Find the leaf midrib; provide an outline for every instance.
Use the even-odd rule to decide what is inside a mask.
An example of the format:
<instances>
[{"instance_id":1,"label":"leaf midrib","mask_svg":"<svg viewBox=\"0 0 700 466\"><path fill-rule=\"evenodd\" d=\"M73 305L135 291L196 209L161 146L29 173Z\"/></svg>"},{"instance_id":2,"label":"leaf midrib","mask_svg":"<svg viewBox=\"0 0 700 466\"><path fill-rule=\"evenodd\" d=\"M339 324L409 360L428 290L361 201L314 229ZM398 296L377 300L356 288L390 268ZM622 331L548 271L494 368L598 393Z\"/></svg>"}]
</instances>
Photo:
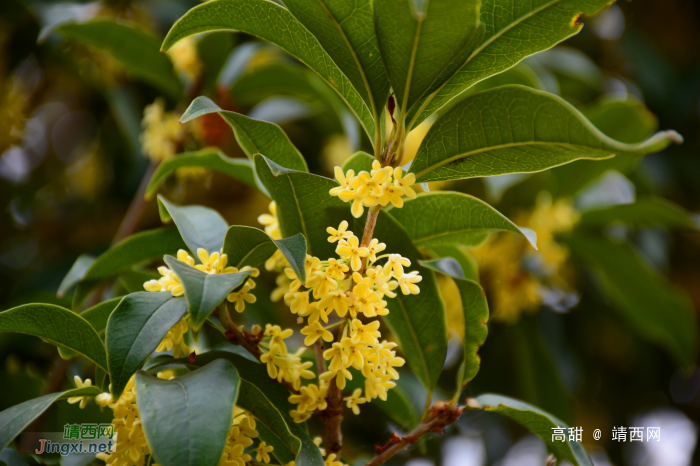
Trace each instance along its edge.
<instances>
[{"instance_id":1,"label":"leaf midrib","mask_svg":"<svg viewBox=\"0 0 700 466\"><path fill-rule=\"evenodd\" d=\"M405 323L408 328L415 347L418 349L419 357L423 369L427 380L430 382L430 373L428 364L424 354L422 348L420 341L410 319L406 308L403 301L403 297L396 296L400 299L394 299L400 309Z\"/></svg>"},{"instance_id":2,"label":"leaf midrib","mask_svg":"<svg viewBox=\"0 0 700 466\"><path fill-rule=\"evenodd\" d=\"M540 141L525 141L527 142L511 143L493 146L489 146L466 152L461 153L440 161L427 167L415 175L417 180L427 173L432 171L456 160L477 154L505 148L528 146L550 146L569 147L577 149L583 149L591 151L606 152L612 153L613 157L616 153L616 151L608 150L601 148L595 148L588 146L578 144Z\"/></svg>"}]
</instances>

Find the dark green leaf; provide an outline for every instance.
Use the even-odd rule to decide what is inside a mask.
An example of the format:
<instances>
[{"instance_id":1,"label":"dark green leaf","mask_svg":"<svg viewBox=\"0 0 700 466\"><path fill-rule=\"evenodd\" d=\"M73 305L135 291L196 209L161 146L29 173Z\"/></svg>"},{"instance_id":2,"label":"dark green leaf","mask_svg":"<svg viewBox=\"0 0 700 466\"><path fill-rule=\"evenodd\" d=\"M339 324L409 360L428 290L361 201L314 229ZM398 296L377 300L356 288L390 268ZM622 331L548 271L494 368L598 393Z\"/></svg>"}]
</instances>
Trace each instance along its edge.
<instances>
[{"instance_id":1,"label":"dark green leaf","mask_svg":"<svg viewBox=\"0 0 700 466\"><path fill-rule=\"evenodd\" d=\"M11 448L8 447L1 451L0 452L0 466L27 466L27 463L24 461L19 453Z\"/></svg>"},{"instance_id":2,"label":"dark green leaf","mask_svg":"<svg viewBox=\"0 0 700 466\"><path fill-rule=\"evenodd\" d=\"M91 308L87 309L79 315L89 323L90 323L98 334L102 333L106 328L109 317L114 310L123 298L119 297L101 303Z\"/></svg>"},{"instance_id":3,"label":"dark green leaf","mask_svg":"<svg viewBox=\"0 0 700 466\"><path fill-rule=\"evenodd\" d=\"M680 365L688 365L695 361L698 349L698 337L696 320L692 305L687 297L655 272L650 267L629 244L616 244L601 238L578 236L570 236L563 239L575 255L593 269L599 279L603 290L614 306L637 332L643 337L664 347L676 360Z\"/></svg>"},{"instance_id":4,"label":"dark green leaf","mask_svg":"<svg viewBox=\"0 0 700 466\"><path fill-rule=\"evenodd\" d=\"M265 0L220 0L215 3L205 3L194 8L176 22L165 39L161 49L167 50L182 38L205 31L220 30L239 31L254 35L275 44L299 59L317 73L320 77L331 85L345 101L360 121L368 135L373 139L375 131L375 123L370 109L360 94L324 49L314 35L309 32L289 11L273 2Z\"/></svg>"},{"instance_id":5,"label":"dark green leaf","mask_svg":"<svg viewBox=\"0 0 700 466\"><path fill-rule=\"evenodd\" d=\"M87 296L97 285L126 271L139 264L161 258L164 254L173 253L186 246L176 228L166 227L137 233L128 237L98 257L85 274L73 297L73 309L77 310Z\"/></svg>"},{"instance_id":6,"label":"dark green leaf","mask_svg":"<svg viewBox=\"0 0 700 466\"><path fill-rule=\"evenodd\" d=\"M212 209L201 206L178 206L171 203L162 196L158 196L161 219L165 222L172 219L177 227L184 241L197 260L197 249L201 248L210 253L217 252L221 250L228 225L218 212Z\"/></svg>"},{"instance_id":7,"label":"dark green leaf","mask_svg":"<svg viewBox=\"0 0 700 466\"><path fill-rule=\"evenodd\" d=\"M462 388L475 377L479 370L481 359L477 351L484 343L488 334L487 324L489 316L488 304L483 290L479 284L470 280L466 280L460 264L452 256L429 261L420 261L421 265L436 271L452 277L458 288L462 304L464 319L464 335L460 336L463 342L463 363L459 373L459 387Z\"/></svg>"},{"instance_id":8,"label":"dark green leaf","mask_svg":"<svg viewBox=\"0 0 700 466\"><path fill-rule=\"evenodd\" d=\"M95 261L94 256L83 254L78 257L73 265L60 284L56 295L60 298L65 296L66 292L80 281L85 275L87 271Z\"/></svg>"},{"instance_id":9,"label":"dark green leaf","mask_svg":"<svg viewBox=\"0 0 700 466\"><path fill-rule=\"evenodd\" d=\"M206 319L225 298L235 289L245 283L252 271L220 274L208 274L188 265L171 256L166 255L163 260L178 277L184 288L185 296L189 305L190 317L190 325L195 332L199 330Z\"/></svg>"},{"instance_id":10,"label":"dark green leaf","mask_svg":"<svg viewBox=\"0 0 700 466\"><path fill-rule=\"evenodd\" d=\"M181 118L181 122L186 122L203 115L217 113L231 126L238 142L246 154L251 160L257 154L262 154L280 165L301 171L309 171L303 155L297 150L279 126L263 121L255 120L235 112L222 110L216 104L206 97L197 97L190 105Z\"/></svg>"},{"instance_id":11,"label":"dark green leaf","mask_svg":"<svg viewBox=\"0 0 700 466\"><path fill-rule=\"evenodd\" d=\"M139 292L125 296L108 319L105 335L112 395L116 398L120 396L129 379L136 372L147 357L153 353L167 333L184 315L187 310L187 303L185 299L180 297L173 297L170 292Z\"/></svg>"},{"instance_id":12,"label":"dark green leaf","mask_svg":"<svg viewBox=\"0 0 700 466\"><path fill-rule=\"evenodd\" d=\"M590 16L595 14L610 4L610 0L538 0L531 2L516 2L501 0L482 0L480 21L485 25L485 35L478 46L454 75L431 95L427 96L410 116L412 128L480 81L510 68L528 56L551 48L556 44L579 32L583 25L577 21L582 14Z\"/></svg>"},{"instance_id":13,"label":"dark green leaf","mask_svg":"<svg viewBox=\"0 0 700 466\"><path fill-rule=\"evenodd\" d=\"M284 0L284 4L301 23L317 38L321 45L347 77L361 95L372 111L374 120L378 121L389 93L389 82L380 55L375 34L372 13L372 2L368 0L321 0L315 3L303 0Z\"/></svg>"},{"instance_id":14,"label":"dark green leaf","mask_svg":"<svg viewBox=\"0 0 700 466\"><path fill-rule=\"evenodd\" d=\"M88 22L80 23L69 23L59 26L55 31L67 38L85 45L107 51L128 72L159 89L171 97L177 99L182 95L182 84L176 76L169 58L163 54L159 53L161 39L142 27L132 24L104 19L99 19Z\"/></svg>"},{"instance_id":15,"label":"dark green leaf","mask_svg":"<svg viewBox=\"0 0 700 466\"><path fill-rule=\"evenodd\" d=\"M372 168L372 164L375 158L369 154L361 151L354 154L343 163L342 169L345 174L348 170L353 169L356 175L357 174L362 171L370 172Z\"/></svg>"},{"instance_id":16,"label":"dark green leaf","mask_svg":"<svg viewBox=\"0 0 700 466\"><path fill-rule=\"evenodd\" d=\"M48 304L27 304L0 313L0 333L5 332L21 333L36 336L50 343L73 351L87 358L103 368L107 369L107 358L103 344L94 328L86 320L69 310L59 306Z\"/></svg>"},{"instance_id":17,"label":"dark green leaf","mask_svg":"<svg viewBox=\"0 0 700 466\"><path fill-rule=\"evenodd\" d=\"M499 395L489 394L479 395L475 400L481 409L496 412L512 419L520 424L531 432L541 437L547 446L548 450L554 454L558 459L567 461L574 466L594 466L580 442L568 442L568 426L560 420L536 407L515 399ZM566 441L553 441L554 427L564 428Z\"/></svg>"},{"instance_id":18,"label":"dark green leaf","mask_svg":"<svg viewBox=\"0 0 700 466\"><path fill-rule=\"evenodd\" d=\"M199 167L225 174L254 188L259 189L251 162L245 159L236 159L228 157L218 150L212 149L206 149L201 151L180 154L174 157L169 158L160 163L150 180L146 193L146 198L150 199L170 174L182 167Z\"/></svg>"},{"instance_id":19,"label":"dark green leaf","mask_svg":"<svg viewBox=\"0 0 700 466\"><path fill-rule=\"evenodd\" d=\"M504 86L469 96L440 118L430 129L420 147L410 170L420 182L458 179L540 171L580 159L604 159L616 155L639 156L660 151L672 143L682 143L682 138L674 131L659 132L641 144L624 144L609 138L591 125L575 108L559 97L522 86Z\"/></svg>"},{"instance_id":20,"label":"dark green leaf","mask_svg":"<svg viewBox=\"0 0 700 466\"><path fill-rule=\"evenodd\" d=\"M6 447L12 440L56 401L75 396L95 396L100 394L101 390L96 386L75 389L49 394L33 399L12 407L4 411L0 412L0 449Z\"/></svg>"},{"instance_id":21,"label":"dark green leaf","mask_svg":"<svg viewBox=\"0 0 700 466\"><path fill-rule=\"evenodd\" d=\"M638 199L635 203L618 205L585 211L581 215L578 226L583 228L596 227L602 227L617 222L628 224L637 227L659 225L674 229L694 229L695 225L689 213L681 207L662 198L654 197Z\"/></svg>"},{"instance_id":22,"label":"dark green leaf","mask_svg":"<svg viewBox=\"0 0 700 466\"><path fill-rule=\"evenodd\" d=\"M516 225L488 204L472 196L456 192L437 192L422 194L413 199L406 199L402 208L388 211L404 228L416 246L460 246L475 247L481 245L493 231L511 231L527 237ZM536 242L532 241L532 246L536 249Z\"/></svg>"},{"instance_id":23,"label":"dark green leaf","mask_svg":"<svg viewBox=\"0 0 700 466\"><path fill-rule=\"evenodd\" d=\"M482 1L474 0L435 0L423 2L394 0L374 0L373 4L375 29L383 61L400 109L405 114L417 102L426 95L437 89L460 68L483 37L483 28L479 28L479 11Z\"/></svg>"},{"instance_id":24,"label":"dark green leaf","mask_svg":"<svg viewBox=\"0 0 700 466\"><path fill-rule=\"evenodd\" d=\"M236 370L230 362L220 359L199 369L172 380L163 380L141 371L136 374L137 403L139 414L148 443L157 462L171 466L214 466L218 464L224 449L233 418L233 409L239 394L240 379Z\"/></svg>"},{"instance_id":25,"label":"dark green leaf","mask_svg":"<svg viewBox=\"0 0 700 466\"><path fill-rule=\"evenodd\" d=\"M252 227L234 225L229 228L225 237L222 252L227 255L229 265L240 269L244 266L258 267L262 265L267 259L273 255L277 248L270 236L260 229Z\"/></svg>"}]
</instances>

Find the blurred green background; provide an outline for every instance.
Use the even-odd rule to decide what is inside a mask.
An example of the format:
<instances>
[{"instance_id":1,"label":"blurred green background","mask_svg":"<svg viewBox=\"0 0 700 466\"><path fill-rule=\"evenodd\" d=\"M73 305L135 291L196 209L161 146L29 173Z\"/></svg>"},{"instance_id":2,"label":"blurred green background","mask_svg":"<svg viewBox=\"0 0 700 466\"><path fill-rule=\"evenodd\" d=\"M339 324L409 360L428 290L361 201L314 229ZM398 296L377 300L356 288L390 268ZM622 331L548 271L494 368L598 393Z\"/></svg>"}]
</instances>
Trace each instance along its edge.
<instances>
[{"instance_id":1,"label":"blurred green background","mask_svg":"<svg viewBox=\"0 0 700 466\"><path fill-rule=\"evenodd\" d=\"M79 254L99 255L111 245L150 162L141 145L144 108L160 98L165 110L179 116L194 97L205 94L223 107L280 124L307 159L311 172L327 175L353 152L370 146L340 100L307 69L277 49L244 34L214 33L198 38L192 49L170 57L176 69L165 63L167 74L154 77L130 68L118 56L92 44L64 24L99 19L134 24L151 34L154 44L196 1L163 0L84 2L2 0L0 8L0 311L29 302L52 302L70 307L70 295L58 299L55 292ZM685 143L639 161L578 162L541 174L469 180L438 187L465 192L486 200L510 218L528 223L543 191L582 212L652 198L669 200L687 211L690 225L596 224L590 237L616 246L629 245L637 256L696 314L700 306L700 52L700 3L691 0L622 0L595 18L584 18L584 30L561 46L530 58L516 68L477 85L475 90L512 82L529 85L558 94L584 112L603 132L625 142L639 142L657 129L674 129L684 136ZM696 446L700 413L700 370L697 366L697 347L680 358L669 350L669 337L654 338L653 321L641 326L604 293L600 274L575 252L560 265L566 286L554 286L529 309L518 309L511 318L493 318L482 354L482 370L464 393L498 392L531 402L589 433L584 443L596 465L673 466L700 464ZM542 441L500 418L480 412L467 414L445 435L414 446L392 464L431 465L542 465L546 455ZM30 337L4 333L0 337L0 410L70 384L72 374L87 372L78 362L57 360L55 347ZM177 172L160 189L176 202L216 207L231 224L252 225L267 208L267 200L247 186L222 175L191 170ZM176 153L217 145L230 157L243 157L228 127L215 116L190 123L175 142ZM347 418L347 456L360 458L396 428L371 406L358 418ZM83 412L60 402L43 421L42 429L58 431L65 422L108 420L93 404ZM629 445L609 440L612 426L661 426L662 442ZM498 261L486 264L476 255L492 309L499 293L511 293L486 273L490 267L497 271L509 260L493 245ZM246 317L250 322L291 321L291 315L263 300ZM134 232L160 226L156 202L146 202ZM451 389L458 361L449 355L441 385L445 394ZM101 293L117 296L129 286L119 282ZM515 266L538 276L518 252ZM413 154L427 126L412 135ZM632 273L629 294L634 295L641 284ZM697 346L697 327L683 330ZM556 241L566 245L566 231L554 231ZM604 432L599 443L589 438L596 427ZM271 290L274 278L267 276L260 288ZM407 392L413 391L408 374L402 381ZM655 309L658 320L665 321L664 309ZM608 258L619 265L627 256Z\"/></svg>"}]
</instances>

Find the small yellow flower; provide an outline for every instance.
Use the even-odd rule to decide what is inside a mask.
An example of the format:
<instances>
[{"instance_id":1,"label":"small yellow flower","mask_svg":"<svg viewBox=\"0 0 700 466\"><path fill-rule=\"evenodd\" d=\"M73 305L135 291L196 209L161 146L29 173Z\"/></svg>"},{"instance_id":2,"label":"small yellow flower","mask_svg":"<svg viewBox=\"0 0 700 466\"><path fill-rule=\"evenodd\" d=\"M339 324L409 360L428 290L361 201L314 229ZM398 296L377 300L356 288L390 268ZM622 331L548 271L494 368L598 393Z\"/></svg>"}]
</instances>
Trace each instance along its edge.
<instances>
[{"instance_id":1,"label":"small yellow flower","mask_svg":"<svg viewBox=\"0 0 700 466\"><path fill-rule=\"evenodd\" d=\"M326 455L326 449L321 447L322 442L322 438L320 437L315 437L313 440L314 444L318 447L321 454L321 455L325 457Z\"/></svg>"},{"instance_id":2,"label":"small yellow flower","mask_svg":"<svg viewBox=\"0 0 700 466\"><path fill-rule=\"evenodd\" d=\"M353 379L352 375L345 367L341 367L338 371L331 370L324 373L318 379L325 381L329 381L335 378L336 380L336 385L339 389L343 390L346 385L346 380L351 380Z\"/></svg>"},{"instance_id":3,"label":"small yellow flower","mask_svg":"<svg viewBox=\"0 0 700 466\"><path fill-rule=\"evenodd\" d=\"M336 461L337 456L335 453L331 453L326 459L324 465L327 466L345 466L344 464L338 461Z\"/></svg>"},{"instance_id":4,"label":"small yellow flower","mask_svg":"<svg viewBox=\"0 0 700 466\"><path fill-rule=\"evenodd\" d=\"M263 461L266 463L270 463L270 458L269 453L274 450L274 446L267 446L266 442L261 441L259 445L256 450L256 461L261 462L259 461Z\"/></svg>"},{"instance_id":5,"label":"small yellow flower","mask_svg":"<svg viewBox=\"0 0 700 466\"><path fill-rule=\"evenodd\" d=\"M347 363L356 369L361 370L364 364L364 359L362 354L364 349L366 345L364 342L353 342L351 338L346 337L341 340L341 345L347 357Z\"/></svg>"},{"instance_id":6,"label":"small yellow flower","mask_svg":"<svg viewBox=\"0 0 700 466\"><path fill-rule=\"evenodd\" d=\"M353 343L363 342L369 345L374 345L381 336L379 329L380 322L376 320L365 325L358 319L354 319L352 322L352 327L351 338Z\"/></svg>"},{"instance_id":7,"label":"small yellow flower","mask_svg":"<svg viewBox=\"0 0 700 466\"><path fill-rule=\"evenodd\" d=\"M341 241L337 247L336 252L341 258L349 260L352 270L357 271L362 267L362 258L366 257L370 254L368 248L359 246L359 239L355 236L352 236L345 241Z\"/></svg>"},{"instance_id":8,"label":"small yellow flower","mask_svg":"<svg viewBox=\"0 0 700 466\"><path fill-rule=\"evenodd\" d=\"M344 220L340 224L337 230L329 226L326 230L329 235L328 242L333 243L342 239L346 239L353 235L352 231L347 231L348 222Z\"/></svg>"},{"instance_id":9,"label":"small yellow flower","mask_svg":"<svg viewBox=\"0 0 700 466\"><path fill-rule=\"evenodd\" d=\"M405 258L398 254L390 254L389 258L385 267L384 270L385 277L387 277L389 273L393 272L394 277L398 279L403 275L404 271L403 267L408 267L412 264L409 259Z\"/></svg>"},{"instance_id":10,"label":"small yellow flower","mask_svg":"<svg viewBox=\"0 0 700 466\"><path fill-rule=\"evenodd\" d=\"M320 323L317 321L312 324L303 328L301 331L302 334L307 336L304 341L305 346L310 346L314 344L320 338L327 342L333 341L333 337L332 333L323 327Z\"/></svg>"},{"instance_id":11,"label":"small yellow flower","mask_svg":"<svg viewBox=\"0 0 700 466\"><path fill-rule=\"evenodd\" d=\"M334 342L332 347L324 351L323 354L324 359L331 360L329 367L330 370L334 372L339 370L343 367L347 367L347 356L342 346L339 342Z\"/></svg>"},{"instance_id":12,"label":"small yellow flower","mask_svg":"<svg viewBox=\"0 0 700 466\"><path fill-rule=\"evenodd\" d=\"M272 201L269 205L270 214L263 214L258 217L258 222L265 226L265 231L272 239L277 240L282 239L282 234L281 232L277 215L277 206L275 201Z\"/></svg>"},{"instance_id":13,"label":"small yellow flower","mask_svg":"<svg viewBox=\"0 0 700 466\"><path fill-rule=\"evenodd\" d=\"M420 294L420 288L414 284L422 281L422 277L418 273L418 271L413 271L407 274L404 274L398 278L398 282L402 292L404 295L413 294Z\"/></svg>"},{"instance_id":14,"label":"small yellow flower","mask_svg":"<svg viewBox=\"0 0 700 466\"><path fill-rule=\"evenodd\" d=\"M239 291L231 293L227 297L228 302L236 302L234 307L237 312L242 313L245 308L245 303L255 303L257 299L254 295L248 292L252 289L252 280L249 280Z\"/></svg>"},{"instance_id":15,"label":"small yellow flower","mask_svg":"<svg viewBox=\"0 0 700 466\"><path fill-rule=\"evenodd\" d=\"M416 179L415 174L411 173L403 177L403 172L401 168L396 168L393 174L394 182L394 186L400 187L403 191L403 195L411 199L415 199L417 195L416 194L412 187L415 183Z\"/></svg>"},{"instance_id":16,"label":"small yellow flower","mask_svg":"<svg viewBox=\"0 0 700 466\"><path fill-rule=\"evenodd\" d=\"M354 390L352 395L348 397L344 398L347 407L352 409L353 413L356 415L360 414L359 404L363 404L366 402L366 398L361 397L362 389L358 388Z\"/></svg>"},{"instance_id":17,"label":"small yellow flower","mask_svg":"<svg viewBox=\"0 0 700 466\"><path fill-rule=\"evenodd\" d=\"M273 352L269 352L264 354L260 357L260 361L264 364L266 364L268 375L272 378L277 378L278 374L278 368L283 369L289 367L289 361L285 358L272 353Z\"/></svg>"},{"instance_id":18,"label":"small yellow flower","mask_svg":"<svg viewBox=\"0 0 700 466\"><path fill-rule=\"evenodd\" d=\"M372 239L370 243L367 248L369 252L368 257L369 262L373 262L377 260L376 255L386 249L386 243L381 243L376 239Z\"/></svg>"},{"instance_id":19,"label":"small yellow flower","mask_svg":"<svg viewBox=\"0 0 700 466\"><path fill-rule=\"evenodd\" d=\"M90 397L82 396L78 396L74 397L69 397L67 401L71 404L80 403L79 407L81 409L85 408ZM78 375L74 376L74 381L77 388L81 388L88 387L92 386L92 383L90 379L86 379L84 382Z\"/></svg>"},{"instance_id":20,"label":"small yellow flower","mask_svg":"<svg viewBox=\"0 0 700 466\"><path fill-rule=\"evenodd\" d=\"M352 185L355 177L354 170L349 170L345 175L343 172L341 167L335 166L334 172L336 179L341 186L333 188L329 192L331 196L337 196L341 193L345 191L352 190Z\"/></svg>"},{"instance_id":21,"label":"small yellow flower","mask_svg":"<svg viewBox=\"0 0 700 466\"><path fill-rule=\"evenodd\" d=\"M301 423L307 420L312 416L312 412L303 412L296 410L290 410L290 415L294 421L294 422L299 423Z\"/></svg>"}]
</instances>

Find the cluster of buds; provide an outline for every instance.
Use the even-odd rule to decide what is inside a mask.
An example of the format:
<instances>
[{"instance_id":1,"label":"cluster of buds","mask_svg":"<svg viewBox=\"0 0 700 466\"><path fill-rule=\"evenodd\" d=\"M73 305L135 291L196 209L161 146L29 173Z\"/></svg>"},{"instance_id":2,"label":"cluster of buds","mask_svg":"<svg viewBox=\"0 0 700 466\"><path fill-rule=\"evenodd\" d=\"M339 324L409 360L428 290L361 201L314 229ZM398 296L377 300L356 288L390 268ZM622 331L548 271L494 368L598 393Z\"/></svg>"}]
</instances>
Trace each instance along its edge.
<instances>
[{"instance_id":1,"label":"cluster of buds","mask_svg":"<svg viewBox=\"0 0 700 466\"><path fill-rule=\"evenodd\" d=\"M416 193L412 187L415 183L416 179L413 173L405 175L400 167L394 168L390 166L383 167L376 159L373 163L371 172L361 171L356 175L352 169L344 173L340 167L335 167L335 176L340 186L330 190L330 196L338 196L343 202L352 202L351 213L356 218L362 217L365 207L387 206L390 202L394 207L399 208L403 206L403 198L415 199Z\"/></svg>"}]
</instances>

